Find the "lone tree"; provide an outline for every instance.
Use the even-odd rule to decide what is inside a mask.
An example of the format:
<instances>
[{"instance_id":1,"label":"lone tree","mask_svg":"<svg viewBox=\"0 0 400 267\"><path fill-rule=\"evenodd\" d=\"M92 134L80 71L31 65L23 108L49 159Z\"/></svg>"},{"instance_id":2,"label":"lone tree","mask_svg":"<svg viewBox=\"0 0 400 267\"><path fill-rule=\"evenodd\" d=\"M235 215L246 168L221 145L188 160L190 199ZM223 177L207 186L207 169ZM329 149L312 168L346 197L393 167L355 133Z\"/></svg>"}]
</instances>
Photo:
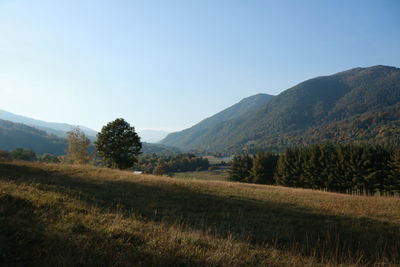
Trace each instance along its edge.
<instances>
[{"instance_id":1,"label":"lone tree","mask_svg":"<svg viewBox=\"0 0 400 267\"><path fill-rule=\"evenodd\" d=\"M67 132L68 147L67 148L67 160L76 164L86 164L90 162L91 158L91 157L88 152L90 141L79 127L76 127Z\"/></svg>"},{"instance_id":2,"label":"lone tree","mask_svg":"<svg viewBox=\"0 0 400 267\"><path fill-rule=\"evenodd\" d=\"M135 131L134 127L131 127L124 119L120 118L109 123L102 128L101 132L97 134L96 147L99 155L102 157L109 167L115 167L121 169L132 167L137 160L137 157L141 152L142 145L139 137Z\"/></svg>"}]
</instances>

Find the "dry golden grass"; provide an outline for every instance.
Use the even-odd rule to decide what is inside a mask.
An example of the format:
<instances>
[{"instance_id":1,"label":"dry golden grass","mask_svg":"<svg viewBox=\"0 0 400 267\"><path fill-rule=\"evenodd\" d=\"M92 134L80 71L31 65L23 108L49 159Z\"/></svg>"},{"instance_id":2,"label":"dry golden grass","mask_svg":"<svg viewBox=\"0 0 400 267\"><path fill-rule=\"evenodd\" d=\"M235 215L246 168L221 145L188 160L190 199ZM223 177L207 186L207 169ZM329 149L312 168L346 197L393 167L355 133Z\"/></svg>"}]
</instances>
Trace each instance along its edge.
<instances>
[{"instance_id":1,"label":"dry golden grass","mask_svg":"<svg viewBox=\"0 0 400 267\"><path fill-rule=\"evenodd\" d=\"M73 266L79 265L92 266L256 266L375 265L399 265L400 233L400 198L355 196L299 189L218 181L189 180L147 175L136 175L129 172L87 166L29 163L0 164L0 265Z\"/></svg>"},{"instance_id":2,"label":"dry golden grass","mask_svg":"<svg viewBox=\"0 0 400 267\"><path fill-rule=\"evenodd\" d=\"M174 178L189 179L196 179L214 181L228 181L229 175L227 171L214 170L212 171L203 171L185 172L181 172L173 173L172 177Z\"/></svg>"}]
</instances>

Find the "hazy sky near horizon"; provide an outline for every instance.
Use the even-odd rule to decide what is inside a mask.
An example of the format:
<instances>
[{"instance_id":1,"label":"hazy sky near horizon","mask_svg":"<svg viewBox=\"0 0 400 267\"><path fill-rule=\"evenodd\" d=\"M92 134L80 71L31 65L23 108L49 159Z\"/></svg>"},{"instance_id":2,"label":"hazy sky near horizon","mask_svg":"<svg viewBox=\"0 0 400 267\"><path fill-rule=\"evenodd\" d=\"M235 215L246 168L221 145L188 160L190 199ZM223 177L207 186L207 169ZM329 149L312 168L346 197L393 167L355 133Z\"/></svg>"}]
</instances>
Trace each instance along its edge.
<instances>
[{"instance_id":1,"label":"hazy sky near horizon","mask_svg":"<svg viewBox=\"0 0 400 267\"><path fill-rule=\"evenodd\" d=\"M83 125L99 130L104 124L121 116L138 129L161 129L171 131L186 128L224 109L245 97L259 93L276 94L309 78L336 73L347 69L381 64L400 67L400 1L396 0L346 0L330 1L204 0L200 1L184 0L179 1L167 0L152 1L110 0L0 0L0 109L42 120Z\"/></svg>"}]
</instances>

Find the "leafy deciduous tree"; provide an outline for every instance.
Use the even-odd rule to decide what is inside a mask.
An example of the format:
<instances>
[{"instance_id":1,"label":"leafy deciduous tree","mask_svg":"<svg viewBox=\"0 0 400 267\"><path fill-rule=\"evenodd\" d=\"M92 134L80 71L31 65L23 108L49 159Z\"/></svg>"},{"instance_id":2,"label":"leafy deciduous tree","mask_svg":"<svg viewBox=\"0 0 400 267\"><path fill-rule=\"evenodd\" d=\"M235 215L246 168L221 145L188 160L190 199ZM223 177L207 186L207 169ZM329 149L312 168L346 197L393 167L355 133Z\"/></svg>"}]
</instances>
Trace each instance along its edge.
<instances>
[{"instance_id":1,"label":"leafy deciduous tree","mask_svg":"<svg viewBox=\"0 0 400 267\"><path fill-rule=\"evenodd\" d=\"M137 160L137 156L141 153L142 145L140 138L135 131L134 127L131 127L124 119L120 118L105 125L97 136L96 146L98 154L101 156L109 167L116 167L120 169L125 169L133 166Z\"/></svg>"}]
</instances>

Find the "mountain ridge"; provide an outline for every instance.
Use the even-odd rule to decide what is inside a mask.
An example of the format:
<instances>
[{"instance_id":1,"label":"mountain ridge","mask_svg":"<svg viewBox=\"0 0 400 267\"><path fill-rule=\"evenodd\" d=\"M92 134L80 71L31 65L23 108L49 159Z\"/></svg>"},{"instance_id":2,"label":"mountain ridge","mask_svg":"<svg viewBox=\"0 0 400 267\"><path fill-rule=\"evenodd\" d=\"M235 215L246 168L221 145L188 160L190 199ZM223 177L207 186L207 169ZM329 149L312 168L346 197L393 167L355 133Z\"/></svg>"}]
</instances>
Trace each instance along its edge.
<instances>
[{"instance_id":1,"label":"mountain ridge","mask_svg":"<svg viewBox=\"0 0 400 267\"><path fill-rule=\"evenodd\" d=\"M279 151L288 145L303 145L308 144L306 134L308 129L339 121L374 110L378 114L383 109L400 103L400 68L379 65L366 68L355 68L330 75L313 78L300 83L286 90L263 105L237 117L220 123L217 127L212 128L191 140L191 143L184 146L178 143L179 148L188 150L193 149L212 151L250 151L270 149ZM370 134L364 140L372 140L376 137ZM295 136L298 142L294 142L287 136ZM167 145L175 145L176 143L163 141ZM345 132L341 133L339 128L339 135L347 136ZM313 141L327 141L325 138ZM344 141L354 140L351 138Z\"/></svg>"},{"instance_id":2,"label":"mountain ridge","mask_svg":"<svg viewBox=\"0 0 400 267\"><path fill-rule=\"evenodd\" d=\"M60 155L64 154L66 149L67 143L66 139L50 134L44 131L31 126L26 125L22 123L17 123L5 120L0 119L0 150L13 150L17 148L32 149L38 154L49 153L56 155Z\"/></svg>"},{"instance_id":3,"label":"mountain ridge","mask_svg":"<svg viewBox=\"0 0 400 267\"><path fill-rule=\"evenodd\" d=\"M243 99L237 103L203 120L191 127L182 131L169 134L169 135L160 142L162 144L174 143L176 147L180 148L185 145L191 142L195 139L202 135L206 135L208 130L213 127L217 127L219 123L229 120L246 113L252 109L266 103L275 96L260 93ZM182 140L182 136L186 135L189 134L189 136Z\"/></svg>"},{"instance_id":4,"label":"mountain ridge","mask_svg":"<svg viewBox=\"0 0 400 267\"><path fill-rule=\"evenodd\" d=\"M45 131L60 137L65 137L65 133L75 127L79 127L87 136L91 137L95 137L98 132L85 126L79 125L73 125L65 123L49 122L28 117L16 114L0 109L0 119L14 122L18 123L22 123Z\"/></svg>"},{"instance_id":5,"label":"mountain ridge","mask_svg":"<svg viewBox=\"0 0 400 267\"><path fill-rule=\"evenodd\" d=\"M17 149L18 148L31 149L37 154L49 153L56 156L65 155L67 148L67 139L64 137L60 137L41 129L28 125L22 123L5 120L0 119L0 150L4 150L8 151ZM143 154L163 154L167 155L180 153L180 150L174 147L171 147L158 144L154 144L146 142L142 142L143 149L142 150ZM94 150L93 143L91 143L90 150Z\"/></svg>"},{"instance_id":6,"label":"mountain ridge","mask_svg":"<svg viewBox=\"0 0 400 267\"><path fill-rule=\"evenodd\" d=\"M141 137L141 141L146 142L153 143L157 143L167 136L169 133L169 132L161 130L145 129L144 130L138 131L138 135Z\"/></svg>"}]
</instances>

